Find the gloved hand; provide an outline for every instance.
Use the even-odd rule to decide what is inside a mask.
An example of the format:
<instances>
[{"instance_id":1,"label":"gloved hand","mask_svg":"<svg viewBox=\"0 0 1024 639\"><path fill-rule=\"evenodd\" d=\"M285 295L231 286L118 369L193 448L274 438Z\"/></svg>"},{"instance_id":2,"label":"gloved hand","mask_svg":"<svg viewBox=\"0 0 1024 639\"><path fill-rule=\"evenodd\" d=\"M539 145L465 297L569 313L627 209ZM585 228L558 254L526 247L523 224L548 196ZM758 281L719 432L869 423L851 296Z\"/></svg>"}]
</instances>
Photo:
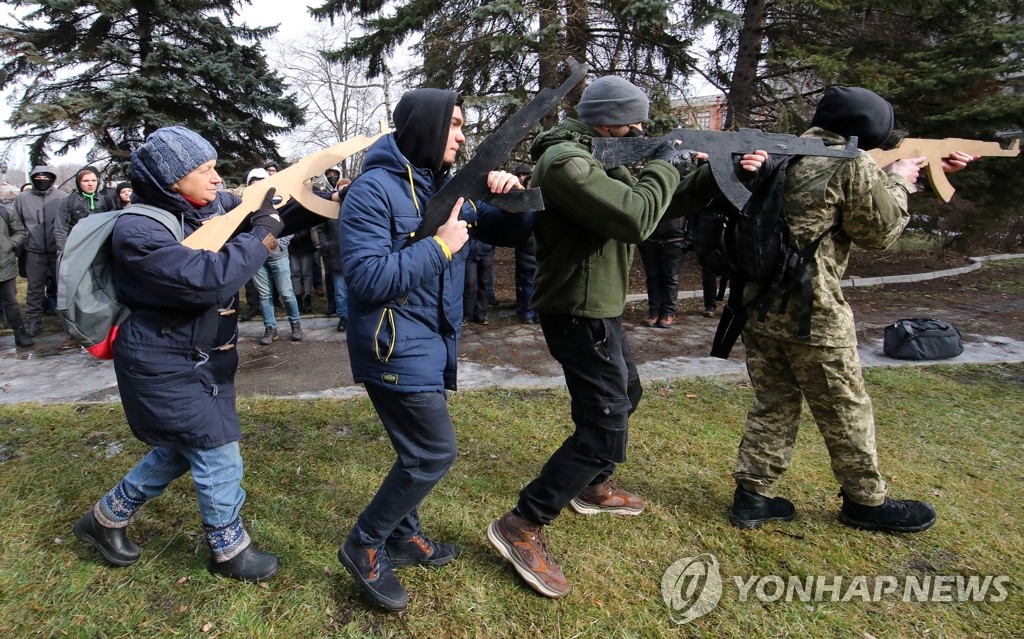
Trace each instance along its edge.
<instances>
[{"instance_id":1,"label":"gloved hand","mask_svg":"<svg viewBox=\"0 0 1024 639\"><path fill-rule=\"evenodd\" d=\"M253 228L262 227L267 229L271 236L278 237L283 230L285 225L280 216L273 205L275 197L276 189L272 187L268 189L263 202L259 208L250 216L250 223Z\"/></svg>"},{"instance_id":2,"label":"gloved hand","mask_svg":"<svg viewBox=\"0 0 1024 639\"><path fill-rule=\"evenodd\" d=\"M680 141L676 141L666 142L664 146L652 159L659 159L667 162L677 169L681 177L683 176L690 170L694 162L695 151L682 148Z\"/></svg>"}]
</instances>

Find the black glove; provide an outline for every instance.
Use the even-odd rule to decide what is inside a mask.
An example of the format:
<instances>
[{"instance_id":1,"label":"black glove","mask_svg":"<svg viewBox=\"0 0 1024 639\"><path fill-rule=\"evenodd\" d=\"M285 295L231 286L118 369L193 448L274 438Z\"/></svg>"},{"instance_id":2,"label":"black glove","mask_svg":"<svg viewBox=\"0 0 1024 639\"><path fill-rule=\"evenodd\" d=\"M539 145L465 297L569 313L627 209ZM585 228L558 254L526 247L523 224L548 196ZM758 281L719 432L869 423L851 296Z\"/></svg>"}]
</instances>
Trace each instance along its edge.
<instances>
[{"instance_id":1,"label":"black glove","mask_svg":"<svg viewBox=\"0 0 1024 639\"><path fill-rule=\"evenodd\" d=\"M695 151L682 148L677 142L666 142L663 148L651 159L657 159L665 161L674 166L682 177L691 169L694 162L695 155Z\"/></svg>"},{"instance_id":2,"label":"black glove","mask_svg":"<svg viewBox=\"0 0 1024 639\"><path fill-rule=\"evenodd\" d=\"M268 189L263 202L259 208L250 216L250 223L253 228L262 227L267 229L270 235L278 238L283 230L285 225L273 204L275 197L276 189L272 187Z\"/></svg>"}]
</instances>

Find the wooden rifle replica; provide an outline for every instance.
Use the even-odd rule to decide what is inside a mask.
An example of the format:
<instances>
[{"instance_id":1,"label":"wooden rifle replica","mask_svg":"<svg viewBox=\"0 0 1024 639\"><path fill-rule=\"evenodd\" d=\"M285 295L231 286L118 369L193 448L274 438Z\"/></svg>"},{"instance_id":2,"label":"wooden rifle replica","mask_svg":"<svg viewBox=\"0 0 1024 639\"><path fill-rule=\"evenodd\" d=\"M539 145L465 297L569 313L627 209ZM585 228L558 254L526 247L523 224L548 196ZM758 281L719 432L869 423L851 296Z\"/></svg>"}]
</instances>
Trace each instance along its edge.
<instances>
[{"instance_id":1,"label":"wooden rifle replica","mask_svg":"<svg viewBox=\"0 0 1024 639\"><path fill-rule=\"evenodd\" d=\"M988 142L971 139L953 138L937 139L905 138L892 150L872 149L869 153L880 167L884 167L899 159L908 159L922 156L927 157L927 177L933 191L945 202L949 202L955 191L942 169L941 159L948 157L954 152L960 151L977 156L992 156L1013 157L1019 155L1019 139L1012 140L1009 148L1004 149L999 142Z\"/></svg>"},{"instance_id":2,"label":"wooden rifle replica","mask_svg":"<svg viewBox=\"0 0 1024 639\"><path fill-rule=\"evenodd\" d=\"M275 208L281 208L293 200L306 210L328 219L337 219L340 207L339 203L319 197L306 185L306 181L343 161L352 155L365 149L391 131L382 120L379 133L373 136L359 135L304 157L291 166L267 178L246 187L240 204L226 214L209 218L193 233L183 240L182 244L190 248L217 251L227 242L248 217L262 205L268 189L276 188Z\"/></svg>"},{"instance_id":3,"label":"wooden rifle replica","mask_svg":"<svg viewBox=\"0 0 1024 639\"><path fill-rule=\"evenodd\" d=\"M502 194L492 194L486 185L487 175L505 161L512 150L540 121L542 117L553 108L585 77L588 67L568 57L567 62L571 74L558 88L544 88L525 106L519 110L502 126L486 138L476 149L473 158L448 181L426 204L422 221L418 229L410 238L410 243L432 236L448 219L457 200L461 197L467 202L481 199L497 207L510 212L520 212L544 209L544 204L539 189L520 189Z\"/></svg>"},{"instance_id":4,"label":"wooden rifle replica","mask_svg":"<svg viewBox=\"0 0 1024 639\"><path fill-rule=\"evenodd\" d=\"M767 133L754 129L742 129L738 131L712 131L693 129L677 129L665 135L652 139L625 137L615 138L595 137L592 141L593 155L606 169L633 164L656 156L670 144L682 149L691 149L707 153L710 166L716 182L723 195L738 209L742 210L751 195L750 191L737 174L735 156L752 153L756 150L766 150L769 154L790 155L802 155L853 158L859 154L856 137L852 137L845 145L827 146L822 139L807 138L786 134Z\"/></svg>"}]
</instances>

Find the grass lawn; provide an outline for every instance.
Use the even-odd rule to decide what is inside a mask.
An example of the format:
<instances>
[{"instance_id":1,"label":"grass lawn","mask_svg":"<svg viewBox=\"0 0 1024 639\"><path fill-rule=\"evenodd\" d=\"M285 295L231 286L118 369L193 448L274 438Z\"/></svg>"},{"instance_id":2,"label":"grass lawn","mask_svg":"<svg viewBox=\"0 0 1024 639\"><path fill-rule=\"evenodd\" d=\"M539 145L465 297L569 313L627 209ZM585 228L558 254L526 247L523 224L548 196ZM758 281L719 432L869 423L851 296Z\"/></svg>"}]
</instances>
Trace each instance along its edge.
<instances>
[{"instance_id":1,"label":"grass lawn","mask_svg":"<svg viewBox=\"0 0 1024 639\"><path fill-rule=\"evenodd\" d=\"M112 569L70 533L73 522L138 460L146 448L130 436L119 405L0 406L0 636L7 637L856 637L1020 637L1024 626L1024 498L1024 433L1024 365L875 369L866 373L876 409L880 458L894 497L926 498L938 507L938 524L920 535L894 536L852 530L837 522L837 489L820 436L807 420L791 470L777 488L799 509L796 520L746 532L733 529L724 518L734 489L730 475L751 391L745 383L688 379L649 387L632 423L629 461L616 473L621 484L645 496L649 508L639 517L583 517L568 511L549 529L551 549L575 589L561 601L547 600L526 587L490 547L484 534L487 523L513 505L516 494L569 432L566 393L495 390L451 396L461 453L456 465L420 510L427 535L460 544L463 556L445 569L406 568L398 573L412 596L407 612L389 615L370 608L336 559L335 550L392 462L382 428L367 399L302 401L241 400L247 527L258 544L283 556L283 570L266 585L246 585L214 577L206 571L207 551L189 478L181 479L137 516L128 531L144 548L142 561L130 568ZM841 578L892 576L899 580L969 576L1002 576L1003 601L903 601L899 594L800 601L742 599L736 581L769 576ZM709 613L682 626L674 623L661 593L662 575L674 561L704 553L715 555L724 585L720 604Z\"/></svg>"}]
</instances>

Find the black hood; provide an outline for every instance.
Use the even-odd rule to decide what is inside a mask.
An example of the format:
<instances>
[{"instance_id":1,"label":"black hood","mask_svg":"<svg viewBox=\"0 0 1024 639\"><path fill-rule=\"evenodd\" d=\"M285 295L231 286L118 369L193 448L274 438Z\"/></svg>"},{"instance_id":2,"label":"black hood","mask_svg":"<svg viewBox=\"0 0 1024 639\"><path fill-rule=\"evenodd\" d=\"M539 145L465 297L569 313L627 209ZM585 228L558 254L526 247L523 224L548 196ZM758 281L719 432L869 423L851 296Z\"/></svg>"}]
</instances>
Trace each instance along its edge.
<instances>
[{"instance_id":1,"label":"black hood","mask_svg":"<svg viewBox=\"0 0 1024 639\"><path fill-rule=\"evenodd\" d=\"M426 168L436 173L444 169L442 165L449 135L451 118L459 95L452 91L428 88L415 90L404 94L394 111L395 141L403 156L416 168Z\"/></svg>"},{"instance_id":2,"label":"black hood","mask_svg":"<svg viewBox=\"0 0 1024 639\"><path fill-rule=\"evenodd\" d=\"M858 136L858 148L865 150L877 148L892 135L894 124L893 108L891 104L870 90L858 87L833 86L826 90L819 103L811 122L812 126L818 127L847 138L854 136Z\"/></svg>"},{"instance_id":3,"label":"black hood","mask_svg":"<svg viewBox=\"0 0 1024 639\"><path fill-rule=\"evenodd\" d=\"M95 167L88 165L81 168L76 174L75 182L76 190L80 193L84 194L80 182L83 172L90 172L95 175L97 182L96 189L92 195L96 195L102 190L103 184L98 170Z\"/></svg>"}]
</instances>

